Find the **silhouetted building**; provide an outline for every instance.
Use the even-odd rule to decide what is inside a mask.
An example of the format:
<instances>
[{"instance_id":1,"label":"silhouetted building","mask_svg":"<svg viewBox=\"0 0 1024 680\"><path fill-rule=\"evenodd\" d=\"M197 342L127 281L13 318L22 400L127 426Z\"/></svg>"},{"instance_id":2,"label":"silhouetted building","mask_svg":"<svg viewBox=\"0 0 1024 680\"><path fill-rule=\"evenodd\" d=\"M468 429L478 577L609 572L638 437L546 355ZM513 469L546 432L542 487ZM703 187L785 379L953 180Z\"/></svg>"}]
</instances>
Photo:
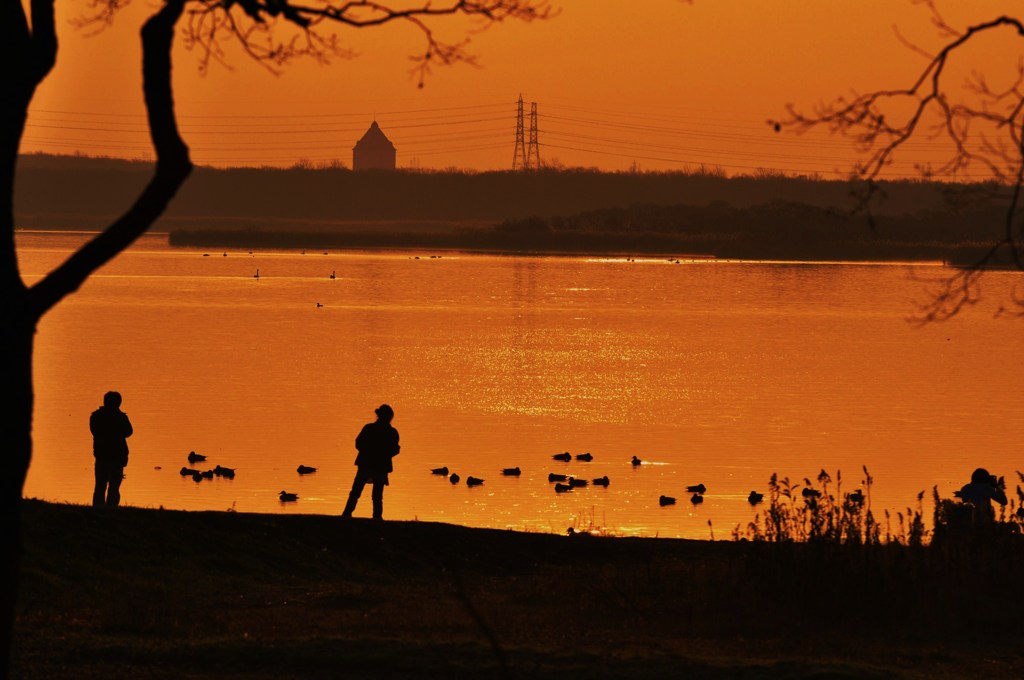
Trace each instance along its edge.
<instances>
[{"instance_id":1,"label":"silhouetted building","mask_svg":"<svg viewBox=\"0 0 1024 680\"><path fill-rule=\"evenodd\" d=\"M353 161L352 166L354 170L375 169L394 170L396 166L396 150L392 142L388 139L374 120L370 127L353 148Z\"/></svg>"}]
</instances>

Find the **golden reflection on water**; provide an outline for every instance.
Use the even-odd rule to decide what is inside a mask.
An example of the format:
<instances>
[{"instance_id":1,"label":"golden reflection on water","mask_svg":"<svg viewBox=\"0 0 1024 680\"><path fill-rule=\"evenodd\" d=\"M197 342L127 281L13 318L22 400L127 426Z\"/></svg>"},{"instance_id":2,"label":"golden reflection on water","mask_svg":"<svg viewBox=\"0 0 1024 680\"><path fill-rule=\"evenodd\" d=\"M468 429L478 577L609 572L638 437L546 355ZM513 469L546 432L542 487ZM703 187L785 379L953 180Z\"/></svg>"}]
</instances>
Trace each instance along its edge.
<instances>
[{"instance_id":1,"label":"golden reflection on water","mask_svg":"<svg viewBox=\"0 0 1024 680\"><path fill-rule=\"evenodd\" d=\"M115 260L45 318L37 335L35 453L25 495L86 504L91 494L91 451L86 419L108 388L120 390L136 431L122 496L129 505L197 510L339 514L353 472L353 438L381 401L394 405L403 448L385 498L385 517L562 533L569 526L629 534L724 538L756 515L745 499L752 488L763 492L773 471L797 481L827 469L851 491L861 483L865 464L876 480L872 498L876 513L904 511L935 484L946 497L980 464L1008 477L1024 467L1017 436L1024 422L1018 399L1023 379L1019 324L991 314L1021 277L1011 272L987 275L983 306L947 323L916 327L905 320L924 291L914 277L942 275L941 267L781 263L679 263L658 259L504 257L458 254L274 252L172 250L155 234ZM61 261L81 236L19 234L21 265L33 281ZM236 478L195 482L178 474L190 449L208 455L208 464L237 468ZM551 471L591 479L608 475L611 484L556 494L547 476ZM441 466L486 479L481 487L455 486L428 471ZM593 462L554 462L552 454L593 452ZM707 484L705 503L693 507L684 486ZM293 505L277 501L281 489L300 495ZM501 468L521 466L521 477L503 477ZM297 475L299 464L319 467L315 475ZM661 494L678 497L673 506L658 506ZM368 496L355 514L369 515Z\"/></svg>"}]
</instances>

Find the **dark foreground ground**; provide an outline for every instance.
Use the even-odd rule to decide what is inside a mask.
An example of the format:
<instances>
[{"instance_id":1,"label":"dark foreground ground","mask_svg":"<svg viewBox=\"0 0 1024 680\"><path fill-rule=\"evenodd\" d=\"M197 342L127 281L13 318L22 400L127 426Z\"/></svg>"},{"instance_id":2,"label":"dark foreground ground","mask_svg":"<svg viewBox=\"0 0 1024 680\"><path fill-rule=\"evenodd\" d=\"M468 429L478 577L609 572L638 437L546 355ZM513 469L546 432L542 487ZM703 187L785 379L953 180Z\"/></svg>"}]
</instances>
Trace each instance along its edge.
<instances>
[{"instance_id":1,"label":"dark foreground ground","mask_svg":"<svg viewBox=\"0 0 1024 680\"><path fill-rule=\"evenodd\" d=\"M1024 542L1015 539L995 546L867 547L563 536L474 529L423 522L342 521L336 517L119 509L113 511L29 501L24 503L25 555L13 664L15 678L740 678L1024 678Z\"/></svg>"}]
</instances>

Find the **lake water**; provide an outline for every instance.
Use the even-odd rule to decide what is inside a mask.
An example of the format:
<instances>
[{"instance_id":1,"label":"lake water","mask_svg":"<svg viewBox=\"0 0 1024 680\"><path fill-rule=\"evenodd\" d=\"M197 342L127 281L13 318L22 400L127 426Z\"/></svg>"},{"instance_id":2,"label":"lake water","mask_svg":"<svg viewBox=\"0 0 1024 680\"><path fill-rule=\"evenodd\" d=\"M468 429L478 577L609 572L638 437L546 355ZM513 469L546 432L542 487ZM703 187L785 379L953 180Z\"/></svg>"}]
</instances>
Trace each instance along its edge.
<instances>
[{"instance_id":1,"label":"lake water","mask_svg":"<svg viewBox=\"0 0 1024 680\"><path fill-rule=\"evenodd\" d=\"M756 516L746 499L751 490L765 491L772 472L799 482L825 468L851 492L870 470L873 510L905 511L924 490L927 514L933 485L947 497L980 465L1011 478L1024 467L1020 436L1024 432L1022 322L994 314L1023 283L1015 271L987 274L980 305L948 322L920 326L907 322L931 281L951 273L940 265L728 262L672 262L662 259L496 256L442 252L215 252L171 247L158 235L147 235L46 316L36 336L34 450L25 496L84 504L91 500L92 462L88 417L107 389L119 390L135 429L122 495L125 505L177 509L277 513L340 514L354 471L354 436L382 401L394 406L403 447L385 495L385 518L563 533L569 525L627 535L722 538ZM61 262L87 234L18 233L20 263L30 284ZM196 468L235 467L236 478L195 482L178 474L192 449L208 458ZM556 494L547 477L552 472L592 479L608 475L611 484ZM439 466L486 481L472 489L429 473ZM708 487L703 505L693 506L684 487L701 482ZM554 453L592 453L593 462L557 462ZM355 515L370 515L368 488ZM297 503L280 503L280 490L298 493ZM521 477L503 477L502 467L521 467ZM318 467L316 474L298 476L299 464ZM677 505L659 506L659 495L675 496Z\"/></svg>"}]
</instances>

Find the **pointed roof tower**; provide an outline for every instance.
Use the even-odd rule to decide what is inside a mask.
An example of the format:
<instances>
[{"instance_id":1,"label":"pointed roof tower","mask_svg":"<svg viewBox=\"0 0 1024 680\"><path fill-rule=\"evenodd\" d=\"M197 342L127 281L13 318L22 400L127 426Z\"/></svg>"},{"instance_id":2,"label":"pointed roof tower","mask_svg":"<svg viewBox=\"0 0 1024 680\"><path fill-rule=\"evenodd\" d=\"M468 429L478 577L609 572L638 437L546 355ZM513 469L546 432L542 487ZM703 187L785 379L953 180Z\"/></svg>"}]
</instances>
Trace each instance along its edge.
<instances>
[{"instance_id":1,"label":"pointed roof tower","mask_svg":"<svg viewBox=\"0 0 1024 680\"><path fill-rule=\"evenodd\" d=\"M353 170L374 169L381 169L394 170L396 166L396 148L379 127L375 119L368 129L353 147Z\"/></svg>"}]
</instances>

